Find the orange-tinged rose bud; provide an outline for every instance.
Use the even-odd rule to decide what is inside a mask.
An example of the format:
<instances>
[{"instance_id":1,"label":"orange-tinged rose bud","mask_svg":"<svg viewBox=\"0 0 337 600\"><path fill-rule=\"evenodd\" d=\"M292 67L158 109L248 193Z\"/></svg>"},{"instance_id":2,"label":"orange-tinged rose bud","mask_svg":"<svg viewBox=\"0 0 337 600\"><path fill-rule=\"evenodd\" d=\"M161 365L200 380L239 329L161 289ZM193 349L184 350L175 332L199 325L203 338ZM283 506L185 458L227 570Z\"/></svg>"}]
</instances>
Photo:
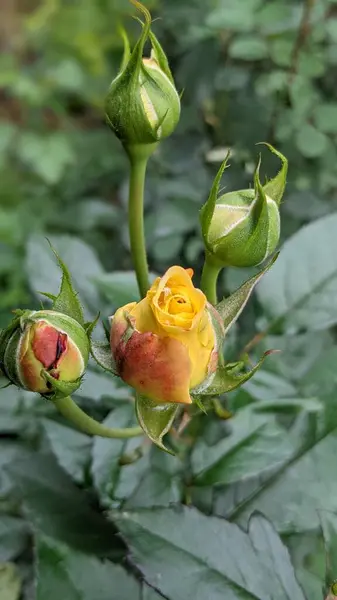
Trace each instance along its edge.
<instances>
[{"instance_id":1,"label":"orange-tinged rose bud","mask_svg":"<svg viewBox=\"0 0 337 600\"><path fill-rule=\"evenodd\" d=\"M31 391L46 395L53 393L53 381L57 382L78 383L76 387L79 387L79 381L84 372L89 356L89 342L87 334L80 324L69 316L53 311L30 311L8 328L8 333L2 334L0 353L0 360L4 373L12 383Z\"/></svg>"},{"instance_id":2,"label":"orange-tinged rose bud","mask_svg":"<svg viewBox=\"0 0 337 600\"><path fill-rule=\"evenodd\" d=\"M178 266L172 266L161 278L157 278L145 298L138 303L130 303L118 310L111 321L111 348L120 377L140 393L158 402L191 403L190 390L202 383L217 367L217 342L206 298L202 291L194 287L191 279L193 274L192 269L184 269Z\"/></svg>"}]
</instances>

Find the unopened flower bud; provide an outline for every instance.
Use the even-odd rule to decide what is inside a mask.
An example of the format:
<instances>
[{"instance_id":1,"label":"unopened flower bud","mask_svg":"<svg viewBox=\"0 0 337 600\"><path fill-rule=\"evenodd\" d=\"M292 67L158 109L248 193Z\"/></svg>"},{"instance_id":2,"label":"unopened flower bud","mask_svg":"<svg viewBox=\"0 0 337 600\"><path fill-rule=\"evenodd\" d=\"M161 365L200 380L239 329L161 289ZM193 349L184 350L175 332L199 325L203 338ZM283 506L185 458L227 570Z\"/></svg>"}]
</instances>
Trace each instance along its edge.
<instances>
[{"instance_id":1,"label":"unopened flower bud","mask_svg":"<svg viewBox=\"0 0 337 600\"><path fill-rule=\"evenodd\" d=\"M221 335L217 339L217 329L214 323L215 309L209 305L202 291L194 287L192 280L193 270L173 265L161 278L157 278L145 298L138 303L130 303L118 310L111 320L111 348L119 376L139 393L158 403L191 403L190 391L204 381L217 368L219 348L223 340Z\"/></svg>"},{"instance_id":2,"label":"unopened flower bud","mask_svg":"<svg viewBox=\"0 0 337 600\"><path fill-rule=\"evenodd\" d=\"M168 63L167 58L160 44L150 28L151 24L151 16L147 9L135 0L131 0L142 11L145 17L145 22L142 33L131 54L126 33L123 33L125 48L121 70L117 77L112 81L106 100L105 107L107 122L129 152L133 147L154 144L171 134L174 130L179 120L180 114L180 101ZM152 45L151 58L143 58L144 45L148 37Z\"/></svg>"},{"instance_id":3,"label":"unopened flower bud","mask_svg":"<svg viewBox=\"0 0 337 600\"><path fill-rule=\"evenodd\" d=\"M65 396L79 388L89 357L89 339L85 330L75 319L61 313L50 310L43 310L39 311L27 311L13 321L8 328L1 332L0 339L0 367L3 372L10 382L20 387L52 398L56 396Z\"/></svg>"},{"instance_id":4,"label":"unopened flower bud","mask_svg":"<svg viewBox=\"0 0 337 600\"><path fill-rule=\"evenodd\" d=\"M282 168L276 176L262 187L259 176L260 159L255 172L254 181L254 188L227 193L217 198L221 176L227 164L227 159L221 167L215 180L208 200L201 211L201 220L203 236L209 260L220 266L248 267L258 265L268 258L275 250L279 241L280 233L280 226L279 205L285 189L288 162L285 157L271 146L266 144L270 150L282 160Z\"/></svg>"}]
</instances>

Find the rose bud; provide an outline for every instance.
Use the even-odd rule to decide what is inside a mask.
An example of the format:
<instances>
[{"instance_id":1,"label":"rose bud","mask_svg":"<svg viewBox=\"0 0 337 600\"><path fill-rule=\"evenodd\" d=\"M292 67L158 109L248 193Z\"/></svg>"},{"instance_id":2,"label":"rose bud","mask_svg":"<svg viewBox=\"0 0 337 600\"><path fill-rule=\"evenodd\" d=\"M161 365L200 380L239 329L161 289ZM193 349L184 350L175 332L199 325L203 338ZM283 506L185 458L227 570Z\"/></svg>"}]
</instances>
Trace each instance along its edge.
<instances>
[{"instance_id":1,"label":"rose bud","mask_svg":"<svg viewBox=\"0 0 337 600\"><path fill-rule=\"evenodd\" d=\"M118 310L111 320L111 348L119 376L139 393L159 403L171 402L188 404L192 402L190 392L216 370L218 360L216 328L213 324L215 309L207 304L206 298L202 291L194 287L191 278L193 274L192 269L184 269L178 266L172 266L161 278L157 278L143 300L128 304Z\"/></svg>"},{"instance_id":2,"label":"rose bud","mask_svg":"<svg viewBox=\"0 0 337 600\"><path fill-rule=\"evenodd\" d=\"M142 33L131 54L126 33L123 33L125 47L124 56L120 73L111 83L105 105L106 118L109 125L131 154L134 147L154 144L171 134L179 121L180 113L180 101L169 66L167 58L158 40L151 30L151 17L149 11L138 2L133 2L145 16L145 22ZM148 37L152 46L150 58L143 58L144 45ZM150 154L153 148L149 149Z\"/></svg>"},{"instance_id":3,"label":"rose bud","mask_svg":"<svg viewBox=\"0 0 337 600\"><path fill-rule=\"evenodd\" d=\"M201 220L202 230L208 261L219 267L231 266L236 267L244 267L257 266L268 258L275 250L279 241L280 233L280 226L279 205L285 189L288 162L285 157L271 146L267 144L268 148L282 160L282 167L276 177L262 186L260 181L259 174L260 160L257 166L254 178L254 188L227 193L217 198L221 176L225 168L227 159L220 169L214 183L208 200L201 212Z\"/></svg>"},{"instance_id":4,"label":"rose bud","mask_svg":"<svg viewBox=\"0 0 337 600\"><path fill-rule=\"evenodd\" d=\"M63 385L65 396L79 387L83 375L89 358L89 340L87 334L81 325L71 317L52 310L43 310L39 311L25 311L21 316L16 318L9 327L0 334L0 367L10 382L22 388L45 395L61 395Z\"/></svg>"}]
</instances>

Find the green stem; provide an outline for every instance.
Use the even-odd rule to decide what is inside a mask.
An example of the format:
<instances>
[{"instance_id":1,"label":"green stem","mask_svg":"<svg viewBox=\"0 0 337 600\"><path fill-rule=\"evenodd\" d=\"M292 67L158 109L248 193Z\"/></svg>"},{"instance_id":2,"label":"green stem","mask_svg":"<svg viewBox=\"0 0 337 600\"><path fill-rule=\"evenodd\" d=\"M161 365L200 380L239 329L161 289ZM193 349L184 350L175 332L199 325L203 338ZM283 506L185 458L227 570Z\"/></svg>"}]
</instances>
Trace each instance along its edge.
<instances>
[{"instance_id":1,"label":"green stem","mask_svg":"<svg viewBox=\"0 0 337 600\"><path fill-rule=\"evenodd\" d=\"M215 306L217 303L217 280L222 267L220 267L211 262L208 256L206 255L205 261L202 273L201 282L201 289L205 294L209 302Z\"/></svg>"},{"instance_id":2,"label":"green stem","mask_svg":"<svg viewBox=\"0 0 337 600\"><path fill-rule=\"evenodd\" d=\"M137 437L143 435L143 431L141 427L137 426L129 428L120 429L109 428L88 416L69 396L64 398L54 400L53 402L59 411L63 416L74 424L82 431L90 435L95 435L107 438L117 438L121 439L126 438Z\"/></svg>"},{"instance_id":3,"label":"green stem","mask_svg":"<svg viewBox=\"0 0 337 600\"><path fill-rule=\"evenodd\" d=\"M146 250L144 228L144 190L146 169L149 156L145 153L129 152L130 165L131 169L130 174L129 203L129 230L131 251L139 289L141 297L145 297L150 286Z\"/></svg>"}]
</instances>

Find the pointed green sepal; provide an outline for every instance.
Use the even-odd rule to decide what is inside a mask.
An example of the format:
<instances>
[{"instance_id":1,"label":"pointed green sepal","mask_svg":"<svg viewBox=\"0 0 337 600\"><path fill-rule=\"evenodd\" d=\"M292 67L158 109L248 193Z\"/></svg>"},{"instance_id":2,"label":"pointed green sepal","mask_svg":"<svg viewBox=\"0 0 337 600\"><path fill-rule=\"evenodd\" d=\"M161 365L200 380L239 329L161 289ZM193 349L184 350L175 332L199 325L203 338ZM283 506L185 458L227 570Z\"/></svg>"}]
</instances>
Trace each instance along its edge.
<instances>
[{"instance_id":1,"label":"pointed green sepal","mask_svg":"<svg viewBox=\"0 0 337 600\"><path fill-rule=\"evenodd\" d=\"M49 244L56 258L58 264L62 272L62 278L60 290L53 303L53 310L67 315L76 320L80 325L84 326L84 321L83 310L79 300L78 295L73 286L71 276L68 269L65 264L61 259L56 251L53 247L49 241Z\"/></svg>"},{"instance_id":2,"label":"pointed green sepal","mask_svg":"<svg viewBox=\"0 0 337 600\"><path fill-rule=\"evenodd\" d=\"M99 366L105 370L110 372L114 375L117 375L117 371L115 363L112 354L110 344L109 342L99 342L91 340L91 344L90 348L92 356Z\"/></svg>"},{"instance_id":3,"label":"pointed green sepal","mask_svg":"<svg viewBox=\"0 0 337 600\"><path fill-rule=\"evenodd\" d=\"M280 170L274 178L269 180L263 187L265 194L275 202L279 206L283 196L285 188L288 169L288 161L285 156L271 145L266 142L262 142L258 143L264 145L281 160L282 165Z\"/></svg>"},{"instance_id":4,"label":"pointed green sepal","mask_svg":"<svg viewBox=\"0 0 337 600\"><path fill-rule=\"evenodd\" d=\"M136 399L136 412L139 423L145 433L151 440L155 444L160 448L168 453L173 454L173 452L166 447L163 442L164 435L167 434L171 427L178 411L180 407L176 404L168 403L157 403L143 396L137 394Z\"/></svg>"},{"instance_id":5,"label":"pointed green sepal","mask_svg":"<svg viewBox=\"0 0 337 600\"><path fill-rule=\"evenodd\" d=\"M170 67L168 62L167 57L162 47L154 33L153 33L151 29L149 31L149 37L152 45L151 56L158 64L161 69L169 79L174 86L174 81Z\"/></svg>"},{"instance_id":6,"label":"pointed green sepal","mask_svg":"<svg viewBox=\"0 0 337 600\"><path fill-rule=\"evenodd\" d=\"M254 367L248 371L244 371L245 363L244 361L228 364L223 367L219 367L217 371L207 379L199 386L191 391L192 398L195 395L199 397L206 396L215 396L230 392L249 380L260 368L268 355L272 354L275 351L271 350L265 353Z\"/></svg>"},{"instance_id":7,"label":"pointed green sepal","mask_svg":"<svg viewBox=\"0 0 337 600\"><path fill-rule=\"evenodd\" d=\"M232 294L228 297L224 298L216 307L217 312L219 313L223 321L225 334L238 318L242 312L246 305L255 287L259 282L263 276L271 267L275 262L279 254L277 252L270 262L258 273L243 284Z\"/></svg>"},{"instance_id":8,"label":"pointed green sepal","mask_svg":"<svg viewBox=\"0 0 337 600\"><path fill-rule=\"evenodd\" d=\"M196 395L194 395L193 398L193 400L196 405L200 410L202 412L205 414L207 414L207 411L203 401L202 398Z\"/></svg>"},{"instance_id":9,"label":"pointed green sepal","mask_svg":"<svg viewBox=\"0 0 337 600\"><path fill-rule=\"evenodd\" d=\"M125 69L129 61L131 56L131 52L130 43L126 32L124 28L125 27L119 26L119 32L123 40L123 55L121 64L120 69L120 74Z\"/></svg>"},{"instance_id":10,"label":"pointed green sepal","mask_svg":"<svg viewBox=\"0 0 337 600\"><path fill-rule=\"evenodd\" d=\"M54 378L47 370L43 369L41 372L41 376L50 384L51 388L50 393L43 394L47 399L54 400L67 397L74 393L80 386L82 382L83 376L74 381L60 381Z\"/></svg>"},{"instance_id":11,"label":"pointed green sepal","mask_svg":"<svg viewBox=\"0 0 337 600\"><path fill-rule=\"evenodd\" d=\"M93 321L86 322L84 325L84 328L89 338L91 338L91 336L98 322L100 317L100 313L99 312Z\"/></svg>"},{"instance_id":12,"label":"pointed green sepal","mask_svg":"<svg viewBox=\"0 0 337 600\"><path fill-rule=\"evenodd\" d=\"M230 152L228 151L224 161L221 165L219 170L213 182L211 190L208 198L206 202L201 209L200 214L200 218L202 233L205 239L207 239L217 200L219 193L219 189L221 180L224 172L227 167L228 169L228 160L230 156Z\"/></svg>"},{"instance_id":13,"label":"pointed green sepal","mask_svg":"<svg viewBox=\"0 0 337 600\"><path fill-rule=\"evenodd\" d=\"M43 296L44 296L49 299L54 303L57 298L57 296L53 294L47 292L43 292L39 290L38 289L37 293ZM44 308L43 306L42 304L42 308Z\"/></svg>"}]
</instances>

